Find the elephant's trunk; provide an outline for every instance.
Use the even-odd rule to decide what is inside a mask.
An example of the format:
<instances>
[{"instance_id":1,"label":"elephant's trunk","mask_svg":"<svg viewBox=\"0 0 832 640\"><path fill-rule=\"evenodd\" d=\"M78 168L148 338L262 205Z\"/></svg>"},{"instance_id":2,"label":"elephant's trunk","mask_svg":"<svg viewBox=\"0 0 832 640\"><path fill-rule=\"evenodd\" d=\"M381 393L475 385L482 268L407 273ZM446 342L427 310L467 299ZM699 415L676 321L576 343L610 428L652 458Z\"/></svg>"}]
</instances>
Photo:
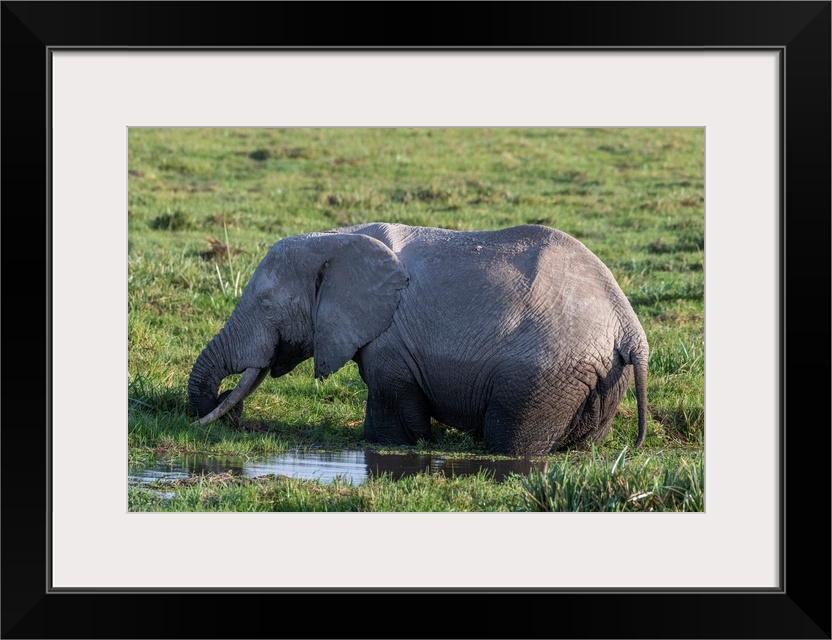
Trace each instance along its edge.
<instances>
[{"instance_id":1,"label":"elephant's trunk","mask_svg":"<svg viewBox=\"0 0 832 640\"><path fill-rule=\"evenodd\" d=\"M248 395L258 387L269 371L268 367L261 369L257 367L248 368L233 391L224 393L218 400L217 395L222 380L229 375L239 372L227 364L231 359L223 356L225 343L223 334L228 333L225 329L212 340L199 356L192 369L188 384L189 403L192 410L199 418L198 424L207 424L221 417L244 400Z\"/></svg>"},{"instance_id":2,"label":"elephant's trunk","mask_svg":"<svg viewBox=\"0 0 832 640\"><path fill-rule=\"evenodd\" d=\"M225 359L222 354L217 335L204 349L193 366L188 383L188 396L191 409L200 419L212 412L218 405L217 396L220 385L223 379L232 373L225 365Z\"/></svg>"},{"instance_id":3,"label":"elephant's trunk","mask_svg":"<svg viewBox=\"0 0 832 640\"><path fill-rule=\"evenodd\" d=\"M250 394L262 381L269 369L248 368L244 373L234 390L226 395L212 411L198 420L197 424L203 425L208 424L221 417L234 407Z\"/></svg>"}]
</instances>

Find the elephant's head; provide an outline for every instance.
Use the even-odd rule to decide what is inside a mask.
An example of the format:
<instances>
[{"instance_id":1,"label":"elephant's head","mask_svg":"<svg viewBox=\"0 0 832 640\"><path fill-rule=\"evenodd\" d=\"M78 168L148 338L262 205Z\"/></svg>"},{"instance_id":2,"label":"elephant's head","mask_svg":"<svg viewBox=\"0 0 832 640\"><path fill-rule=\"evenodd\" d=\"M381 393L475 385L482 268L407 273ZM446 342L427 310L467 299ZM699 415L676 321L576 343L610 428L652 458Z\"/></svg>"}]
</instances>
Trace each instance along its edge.
<instances>
[{"instance_id":1,"label":"elephant's head","mask_svg":"<svg viewBox=\"0 0 832 640\"><path fill-rule=\"evenodd\" d=\"M236 308L224 326L200 354L192 369L188 385L189 404L204 425L224 415L254 390L269 372L275 377L285 374L307 358L314 357L315 377L326 376L343 366L363 346L374 339L389 327L400 298L399 290L408 285L408 275L395 254L381 242L366 235L326 232L287 238L276 243L258 266L246 287ZM220 384L225 376L244 373L235 389L217 397Z\"/></svg>"}]
</instances>

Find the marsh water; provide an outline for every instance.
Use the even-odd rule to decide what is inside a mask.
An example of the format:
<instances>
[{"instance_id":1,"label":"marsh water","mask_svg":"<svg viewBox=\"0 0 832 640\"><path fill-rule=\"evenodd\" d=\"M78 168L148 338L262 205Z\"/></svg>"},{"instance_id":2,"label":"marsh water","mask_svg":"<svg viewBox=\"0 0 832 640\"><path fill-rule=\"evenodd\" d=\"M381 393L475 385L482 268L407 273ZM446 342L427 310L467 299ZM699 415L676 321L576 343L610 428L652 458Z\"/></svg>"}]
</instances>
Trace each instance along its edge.
<instances>
[{"instance_id":1,"label":"marsh water","mask_svg":"<svg viewBox=\"0 0 832 640\"><path fill-rule=\"evenodd\" d=\"M201 455L187 455L174 458L157 457L150 465L129 466L128 478L129 484L138 485L152 482L185 479L193 475L230 472L236 475L255 477L273 474L327 483L338 478L347 483L356 485L371 477L389 473L395 479L423 472L455 476L475 474L485 470L495 482L502 482L511 473L527 474L533 468L542 468L544 464L522 459L496 460L481 460L448 458L426 454L382 454L372 451L360 450L332 452L292 452L261 458L250 458Z\"/></svg>"}]
</instances>

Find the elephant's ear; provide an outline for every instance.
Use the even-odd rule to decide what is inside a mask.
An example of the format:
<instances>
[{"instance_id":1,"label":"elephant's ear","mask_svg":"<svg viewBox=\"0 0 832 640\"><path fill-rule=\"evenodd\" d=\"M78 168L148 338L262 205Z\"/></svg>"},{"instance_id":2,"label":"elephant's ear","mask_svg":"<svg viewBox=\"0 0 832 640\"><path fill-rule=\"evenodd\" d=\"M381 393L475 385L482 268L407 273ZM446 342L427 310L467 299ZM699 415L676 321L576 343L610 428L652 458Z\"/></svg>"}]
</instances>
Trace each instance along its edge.
<instances>
[{"instance_id":1,"label":"elephant's ear","mask_svg":"<svg viewBox=\"0 0 832 640\"><path fill-rule=\"evenodd\" d=\"M314 334L314 374L316 378L326 376L336 371L350 360L360 348L374 339L389 327L400 299L400 290L408 285L408 274L396 255L383 243L368 236L357 234L325 234L316 238L325 248L324 254L326 258L317 274L315 307L313 312Z\"/></svg>"}]
</instances>

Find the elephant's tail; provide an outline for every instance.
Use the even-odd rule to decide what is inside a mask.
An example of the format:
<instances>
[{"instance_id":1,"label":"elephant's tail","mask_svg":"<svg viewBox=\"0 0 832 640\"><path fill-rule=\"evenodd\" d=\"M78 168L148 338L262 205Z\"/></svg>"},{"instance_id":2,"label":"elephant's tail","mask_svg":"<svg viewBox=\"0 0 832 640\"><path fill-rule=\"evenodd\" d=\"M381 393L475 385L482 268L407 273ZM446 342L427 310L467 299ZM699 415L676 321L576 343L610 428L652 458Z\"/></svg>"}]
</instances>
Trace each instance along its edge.
<instances>
[{"instance_id":1,"label":"elephant's tail","mask_svg":"<svg viewBox=\"0 0 832 640\"><path fill-rule=\"evenodd\" d=\"M647 384L648 362L648 353L645 342L634 347L630 353L630 359L634 370L635 386L638 414L638 433L635 445L636 449L642 445L647 433Z\"/></svg>"}]
</instances>

